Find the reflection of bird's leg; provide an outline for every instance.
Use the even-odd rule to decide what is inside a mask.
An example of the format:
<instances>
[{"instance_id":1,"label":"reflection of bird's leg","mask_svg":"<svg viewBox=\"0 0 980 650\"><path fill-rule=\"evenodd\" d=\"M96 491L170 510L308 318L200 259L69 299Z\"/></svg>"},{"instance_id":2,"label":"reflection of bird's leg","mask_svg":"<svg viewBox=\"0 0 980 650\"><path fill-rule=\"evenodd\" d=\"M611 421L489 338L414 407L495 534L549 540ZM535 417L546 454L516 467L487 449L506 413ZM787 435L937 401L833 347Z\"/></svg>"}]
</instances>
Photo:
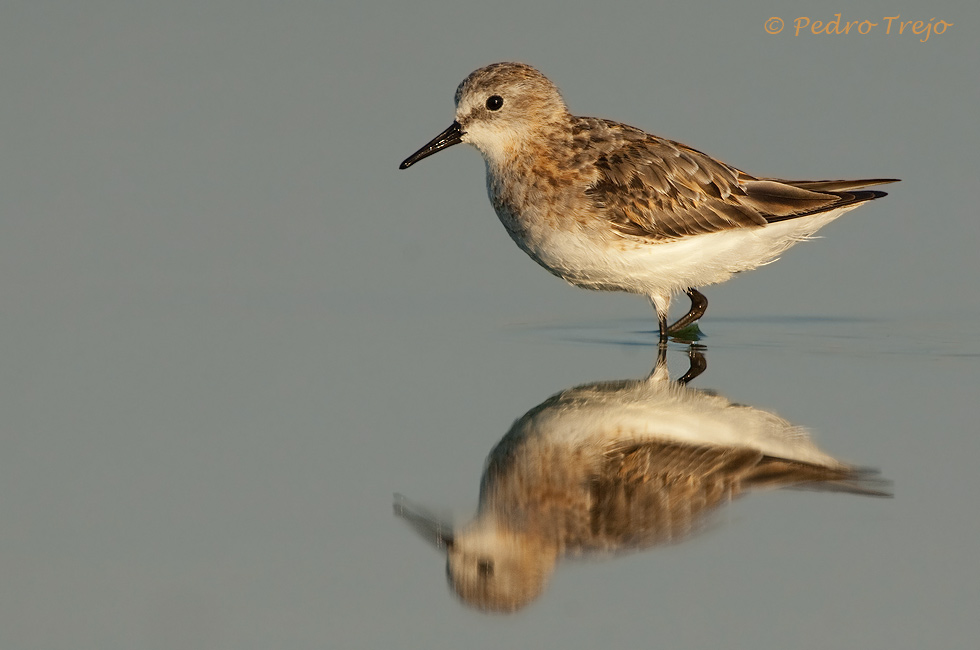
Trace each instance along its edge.
<instances>
[{"instance_id":1,"label":"reflection of bird's leg","mask_svg":"<svg viewBox=\"0 0 980 650\"><path fill-rule=\"evenodd\" d=\"M691 306L688 312L670 326L666 328L666 333L675 333L686 328L701 318L705 312L708 304L706 297L694 288L690 288L685 292L691 300ZM663 336L665 321L661 321L661 332Z\"/></svg>"},{"instance_id":2,"label":"reflection of bird's leg","mask_svg":"<svg viewBox=\"0 0 980 650\"><path fill-rule=\"evenodd\" d=\"M688 348L689 366L687 371L684 375L677 379L678 383L685 384L694 379L705 371L707 367L706 359L703 352L704 346L692 345ZM647 380L660 381L669 381L670 379L667 363L667 346L663 344L658 346L656 363Z\"/></svg>"},{"instance_id":3,"label":"reflection of bird's leg","mask_svg":"<svg viewBox=\"0 0 980 650\"><path fill-rule=\"evenodd\" d=\"M648 381L669 381L670 379L667 363L667 347L665 342L662 340L657 349L657 356L655 365L648 377Z\"/></svg>"},{"instance_id":4,"label":"reflection of bird's leg","mask_svg":"<svg viewBox=\"0 0 980 650\"><path fill-rule=\"evenodd\" d=\"M685 384L691 381L705 371L707 367L706 359L699 346L691 345L689 348L689 361L690 365L688 371L678 379L678 383Z\"/></svg>"}]
</instances>

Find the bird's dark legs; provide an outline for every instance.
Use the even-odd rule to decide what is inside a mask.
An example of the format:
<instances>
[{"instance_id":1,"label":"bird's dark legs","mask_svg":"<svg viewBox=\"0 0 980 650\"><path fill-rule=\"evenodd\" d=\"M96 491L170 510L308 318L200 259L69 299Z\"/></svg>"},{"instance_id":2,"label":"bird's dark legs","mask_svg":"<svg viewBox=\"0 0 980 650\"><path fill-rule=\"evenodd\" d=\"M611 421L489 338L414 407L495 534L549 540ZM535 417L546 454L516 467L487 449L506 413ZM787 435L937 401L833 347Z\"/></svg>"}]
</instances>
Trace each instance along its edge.
<instances>
[{"instance_id":1,"label":"bird's dark legs","mask_svg":"<svg viewBox=\"0 0 980 650\"><path fill-rule=\"evenodd\" d=\"M684 330L700 319L706 311L708 303L707 298L695 288L688 288L685 292L691 300L691 306L688 312L674 323L668 326L667 321L667 314L670 302L670 295L654 295L649 297L657 314L659 329L659 340L661 344L666 344L671 334L675 334Z\"/></svg>"},{"instance_id":2,"label":"bird's dark legs","mask_svg":"<svg viewBox=\"0 0 980 650\"><path fill-rule=\"evenodd\" d=\"M694 288L690 288L685 292L691 300L691 307L688 312L674 323L668 327L666 325L666 318L660 317L660 326L661 340L665 340L668 334L678 332L688 327L702 317L706 310L708 303L706 297Z\"/></svg>"},{"instance_id":3,"label":"bird's dark legs","mask_svg":"<svg viewBox=\"0 0 980 650\"><path fill-rule=\"evenodd\" d=\"M686 292L691 300L691 308L685 315L672 325L668 327L667 322L667 314L669 307L670 295L651 295L650 300L657 314L659 327L659 342L655 366L649 377L650 380L665 381L670 379L667 367L667 355L668 343L670 334L681 331L695 323L705 312L708 304L706 297L694 288L689 288ZM704 372L707 366L702 346L692 343L688 349L689 365L688 371L676 381L681 384L686 384Z\"/></svg>"},{"instance_id":4,"label":"bird's dark legs","mask_svg":"<svg viewBox=\"0 0 980 650\"><path fill-rule=\"evenodd\" d=\"M669 293L667 294L655 294L648 296L657 316L659 327L659 339L660 345L665 346L669 337L669 330L667 320L671 297Z\"/></svg>"}]
</instances>

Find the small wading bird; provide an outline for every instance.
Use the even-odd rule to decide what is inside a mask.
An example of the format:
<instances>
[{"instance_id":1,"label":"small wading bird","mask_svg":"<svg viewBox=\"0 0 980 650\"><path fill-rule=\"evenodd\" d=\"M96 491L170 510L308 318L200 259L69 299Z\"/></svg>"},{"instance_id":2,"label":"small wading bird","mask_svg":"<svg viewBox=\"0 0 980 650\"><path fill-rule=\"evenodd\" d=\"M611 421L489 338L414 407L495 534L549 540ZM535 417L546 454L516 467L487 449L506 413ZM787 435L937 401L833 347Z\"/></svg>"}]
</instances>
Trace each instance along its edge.
<instances>
[{"instance_id":1,"label":"small wading bird","mask_svg":"<svg viewBox=\"0 0 980 650\"><path fill-rule=\"evenodd\" d=\"M402 170L443 149L462 142L474 145L486 160L488 195L497 215L517 245L544 268L572 284L586 289L630 292L647 296L656 310L661 341L695 323L705 312L708 300L696 288L725 281L734 274L774 261L781 253L846 212L886 193L862 188L896 181L891 179L795 181L755 177L689 147L610 120L570 115L556 86L533 67L519 63L497 63L474 71L459 86L455 94L456 114L451 126L399 165ZM672 295L684 291L692 301L688 313L668 327L667 318Z\"/></svg>"}]
</instances>

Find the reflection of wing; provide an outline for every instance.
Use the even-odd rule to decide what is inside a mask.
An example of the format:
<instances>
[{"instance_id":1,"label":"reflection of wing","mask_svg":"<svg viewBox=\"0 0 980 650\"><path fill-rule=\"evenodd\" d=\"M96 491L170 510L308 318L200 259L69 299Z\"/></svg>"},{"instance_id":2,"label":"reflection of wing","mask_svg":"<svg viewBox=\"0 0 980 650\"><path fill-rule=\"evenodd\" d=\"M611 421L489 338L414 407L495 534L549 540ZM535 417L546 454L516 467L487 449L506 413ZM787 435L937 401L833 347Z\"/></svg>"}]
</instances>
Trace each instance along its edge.
<instances>
[{"instance_id":1,"label":"reflection of wing","mask_svg":"<svg viewBox=\"0 0 980 650\"><path fill-rule=\"evenodd\" d=\"M588 150L596 156L594 163L598 176L587 193L622 235L652 240L667 240L737 228L764 226L768 223L820 213L882 196L884 192L850 190L891 181L885 179L846 181L792 181L756 178L685 145L648 134L628 126L594 118L576 118L580 131L592 134Z\"/></svg>"},{"instance_id":2,"label":"reflection of wing","mask_svg":"<svg viewBox=\"0 0 980 650\"><path fill-rule=\"evenodd\" d=\"M751 450L686 445L663 442L625 443L613 444L606 452L603 471L591 479L591 532L596 542L608 548L634 548L682 539L694 529L702 513L739 493L739 478L758 462L761 454Z\"/></svg>"},{"instance_id":3,"label":"reflection of wing","mask_svg":"<svg viewBox=\"0 0 980 650\"><path fill-rule=\"evenodd\" d=\"M670 442L627 442L614 443L607 449L602 472L591 478L590 489L592 500L590 515L591 534L598 547L626 549L679 540L697 529L702 516L715 507L739 495L742 491L755 488L800 486L847 491L883 496L887 494L862 484L866 478L862 472L843 465L829 467L770 457L752 449L681 444Z\"/></svg>"}]
</instances>

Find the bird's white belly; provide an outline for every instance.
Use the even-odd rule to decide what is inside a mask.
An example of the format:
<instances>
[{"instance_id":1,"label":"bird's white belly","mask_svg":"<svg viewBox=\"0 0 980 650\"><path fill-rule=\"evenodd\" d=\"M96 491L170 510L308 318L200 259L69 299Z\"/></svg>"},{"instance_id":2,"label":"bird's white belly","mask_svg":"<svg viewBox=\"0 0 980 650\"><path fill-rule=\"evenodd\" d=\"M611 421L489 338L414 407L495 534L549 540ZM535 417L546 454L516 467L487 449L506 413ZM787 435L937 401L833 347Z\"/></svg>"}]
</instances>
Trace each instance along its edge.
<instances>
[{"instance_id":1,"label":"bird's white belly","mask_svg":"<svg viewBox=\"0 0 980 650\"><path fill-rule=\"evenodd\" d=\"M756 268L774 260L785 250L808 236L856 205L807 217L785 221L757 228L743 228L687 237L665 242L657 242L623 238L611 231L556 230L552 229L516 233L508 228L518 245L547 270L573 284L587 289L621 291L649 295L669 295L693 287L700 287L725 281L735 273Z\"/></svg>"}]
</instances>

